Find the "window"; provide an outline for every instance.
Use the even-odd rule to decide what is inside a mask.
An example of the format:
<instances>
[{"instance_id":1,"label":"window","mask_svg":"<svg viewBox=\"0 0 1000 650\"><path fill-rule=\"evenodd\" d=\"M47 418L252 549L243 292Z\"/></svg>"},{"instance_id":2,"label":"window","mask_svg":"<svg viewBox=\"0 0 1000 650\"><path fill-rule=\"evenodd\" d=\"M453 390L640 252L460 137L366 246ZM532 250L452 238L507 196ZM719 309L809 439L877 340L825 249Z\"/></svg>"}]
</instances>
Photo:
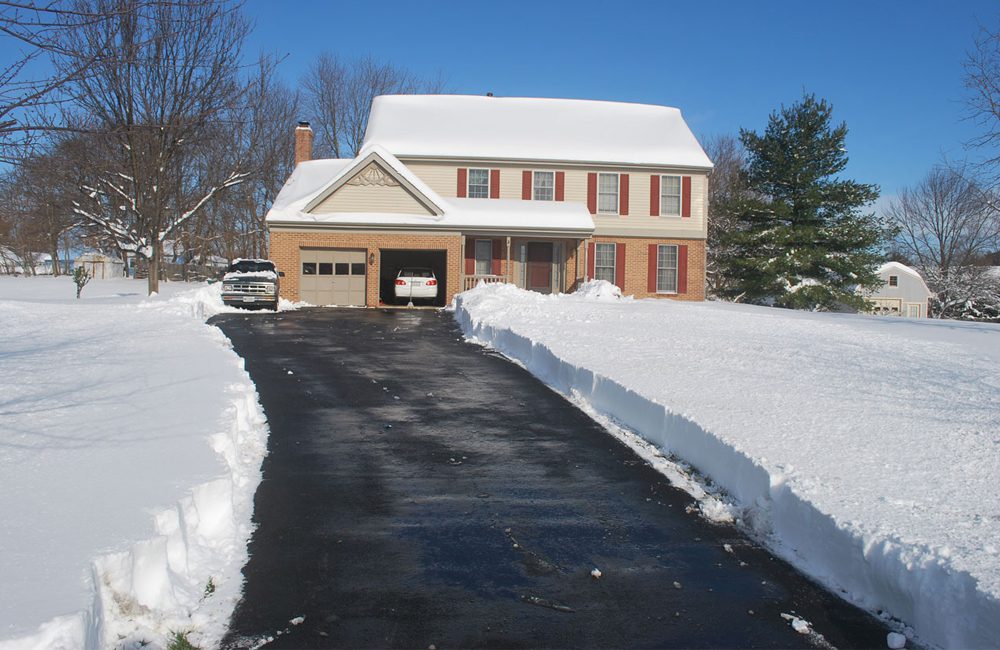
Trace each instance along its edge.
<instances>
[{"instance_id":1,"label":"window","mask_svg":"<svg viewBox=\"0 0 1000 650\"><path fill-rule=\"evenodd\" d=\"M617 173L602 173L598 175L598 213L607 214L617 214L619 210L619 178Z\"/></svg>"},{"instance_id":2,"label":"window","mask_svg":"<svg viewBox=\"0 0 1000 650\"><path fill-rule=\"evenodd\" d=\"M533 191L532 196L533 200L548 201L554 200L554 194L555 172L551 171L535 171L533 174Z\"/></svg>"},{"instance_id":3,"label":"window","mask_svg":"<svg viewBox=\"0 0 1000 650\"><path fill-rule=\"evenodd\" d=\"M333 275L333 263L324 263L320 262L318 266L319 266L319 275Z\"/></svg>"},{"instance_id":4,"label":"window","mask_svg":"<svg viewBox=\"0 0 1000 650\"><path fill-rule=\"evenodd\" d=\"M477 239L475 242L475 275L489 275L492 271L492 240Z\"/></svg>"},{"instance_id":5,"label":"window","mask_svg":"<svg viewBox=\"0 0 1000 650\"><path fill-rule=\"evenodd\" d=\"M660 189L661 187L660 202L660 214L664 216L681 216L681 176L661 176Z\"/></svg>"},{"instance_id":6,"label":"window","mask_svg":"<svg viewBox=\"0 0 1000 650\"><path fill-rule=\"evenodd\" d=\"M350 275L350 263L335 263L335 275Z\"/></svg>"},{"instance_id":7,"label":"window","mask_svg":"<svg viewBox=\"0 0 1000 650\"><path fill-rule=\"evenodd\" d=\"M315 275L317 270L317 264L314 262L302 262L302 275Z\"/></svg>"},{"instance_id":8,"label":"window","mask_svg":"<svg viewBox=\"0 0 1000 650\"><path fill-rule=\"evenodd\" d=\"M605 280L611 283L615 283L616 251L616 243L595 243L594 280Z\"/></svg>"},{"instance_id":9,"label":"window","mask_svg":"<svg viewBox=\"0 0 1000 650\"><path fill-rule=\"evenodd\" d=\"M657 249L657 267L656 289L658 293L677 293L677 273L678 247L675 245L659 245Z\"/></svg>"},{"instance_id":10,"label":"window","mask_svg":"<svg viewBox=\"0 0 1000 650\"><path fill-rule=\"evenodd\" d=\"M365 275L366 271L364 262L360 263L351 263L351 275Z\"/></svg>"},{"instance_id":11,"label":"window","mask_svg":"<svg viewBox=\"0 0 1000 650\"><path fill-rule=\"evenodd\" d=\"M898 286L898 276L892 275L889 276L889 280L888 282L889 286L895 287Z\"/></svg>"},{"instance_id":12,"label":"window","mask_svg":"<svg viewBox=\"0 0 1000 650\"><path fill-rule=\"evenodd\" d=\"M489 198L489 185L490 169L468 169L468 189L467 196L470 198Z\"/></svg>"}]
</instances>

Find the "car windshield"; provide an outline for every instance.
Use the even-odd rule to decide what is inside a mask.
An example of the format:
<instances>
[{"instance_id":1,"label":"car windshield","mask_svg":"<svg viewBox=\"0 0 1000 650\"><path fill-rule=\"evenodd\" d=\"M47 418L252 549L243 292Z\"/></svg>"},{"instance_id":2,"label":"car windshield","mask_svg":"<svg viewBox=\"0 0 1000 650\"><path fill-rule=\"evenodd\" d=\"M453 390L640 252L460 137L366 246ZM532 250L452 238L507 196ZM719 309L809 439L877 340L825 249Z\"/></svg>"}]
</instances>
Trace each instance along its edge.
<instances>
[{"instance_id":1,"label":"car windshield","mask_svg":"<svg viewBox=\"0 0 1000 650\"><path fill-rule=\"evenodd\" d=\"M269 261L259 260L240 260L229 266L229 272L235 273L275 272L275 268L273 263Z\"/></svg>"},{"instance_id":2,"label":"car windshield","mask_svg":"<svg viewBox=\"0 0 1000 650\"><path fill-rule=\"evenodd\" d=\"M404 268L399 273L400 277L429 278L435 277L430 269L422 268Z\"/></svg>"}]
</instances>

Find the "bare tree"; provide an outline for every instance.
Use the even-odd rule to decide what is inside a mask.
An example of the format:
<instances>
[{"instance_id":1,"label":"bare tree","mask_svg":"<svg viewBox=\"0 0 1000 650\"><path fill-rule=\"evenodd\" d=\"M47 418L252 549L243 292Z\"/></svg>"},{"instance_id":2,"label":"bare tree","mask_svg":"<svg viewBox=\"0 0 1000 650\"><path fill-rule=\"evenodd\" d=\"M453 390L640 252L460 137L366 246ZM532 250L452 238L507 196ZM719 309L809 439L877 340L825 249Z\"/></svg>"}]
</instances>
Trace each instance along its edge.
<instances>
[{"instance_id":1,"label":"bare tree","mask_svg":"<svg viewBox=\"0 0 1000 650\"><path fill-rule=\"evenodd\" d=\"M900 233L896 242L900 251L923 269L933 269L943 273L972 264L977 256L994 251L1000 246L1000 218L995 197L966 175L963 169L943 167L934 168L914 189L904 189L886 208L885 214L899 229Z\"/></svg>"},{"instance_id":2,"label":"bare tree","mask_svg":"<svg viewBox=\"0 0 1000 650\"><path fill-rule=\"evenodd\" d=\"M714 166L709 179L708 235L707 242L707 278L709 293L718 296L727 285L727 264L735 252L726 240L725 236L741 226L738 214L739 202L751 195L743 173L746 160L746 153L738 137L731 134L720 134L703 139L704 147Z\"/></svg>"},{"instance_id":3,"label":"bare tree","mask_svg":"<svg viewBox=\"0 0 1000 650\"><path fill-rule=\"evenodd\" d=\"M344 64L333 54L323 53L307 72L303 82L305 105L318 132L317 151L320 155L331 155L337 158L355 156L362 145L373 98L383 94L409 94L441 92L443 85L440 79L428 81L421 79L406 69L367 56Z\"/></svg>"},{"instance_id":4,"label":"bare tree","mask_svg":"<svg viewBox=\"0 0 1000 650\"><path fill-rule=\"evenodd\" d=\"M245 88L238 81L242 45L250 27L236 6L223 0L188 3L144 3L137 0L78 0L78 5L96 13L113 15L110 20L89 24L66 35L63 55L56 58L57 69L70 70L92 58L86 79L74 79L68 86L74 103L89 128L96 133L89 163L94 171L92 181L84 187L89 199L76 205L76 213L114 239L118 248L149 259L149 292L157 292L163 243L172 238L224 189L243 182L247 175L241 168L240 151L205 153L206 142L225 129L221 126L243 99Z\"/></svg>"},{"instance_id":5,"label":"bare tree","mask_svg":"<svg viewBox=\"0 0 1000 650\"><path fill-rule=\"evenodd\" d=\"M997 180L996 170L1000 165L1000 102L1000 31L981 26L979 32L974 41L973 49L968 53L964 64L965 72L965 85L969 94L966 100L969 117L980 127L981 133L966 144L970 147L987 152L981 167Z\"/></svg>"},{"instance_id":6,"label":"bare tree","mask_svg":"<svg viewBox=\"0 0 1000 650\"><path fill-rule=\"evenodd\" d=\"M42 132L57 130L62 127L54 123L52 109L66 99L59 91L71 81L79 79L94 61L96 51L89 56L72 56L73 63L47 73L28 74L30 70L45 69L43 65L46 55L66 56L65 36L75 30L113 19L118 10L113 7L98 8L67 2L24 0L0 0L0 31L13 46L13 54L0 64L0 160L13 164L28 154L30 147Z\"/></svg>"}]
</instances>

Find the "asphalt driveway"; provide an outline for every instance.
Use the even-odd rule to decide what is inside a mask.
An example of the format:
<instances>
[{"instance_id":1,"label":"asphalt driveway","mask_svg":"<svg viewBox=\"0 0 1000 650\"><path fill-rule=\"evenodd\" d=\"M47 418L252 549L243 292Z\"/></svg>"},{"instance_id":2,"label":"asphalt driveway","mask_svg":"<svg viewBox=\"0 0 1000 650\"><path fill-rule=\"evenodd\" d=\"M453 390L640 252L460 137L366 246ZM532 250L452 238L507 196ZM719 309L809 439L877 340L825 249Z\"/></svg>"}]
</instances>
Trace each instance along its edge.
<instances>
[{"instance_id":1,"label":"asphalt driveway","mask_svg":"<svg viewBox=\"0 0 1000 650\"><path fill-rule=\"evenodd\" d=\"M257 495L244 598L237 607L224 648L273 647L802 647L825 642L793 630L782 614L795 614L809 621L826 642L839 647L885 647L885 630L879 622L823 590L727 526L712 525L685 510L693 502L581 412L512 362L464 341L449 314L440 312L311 309L275 314L225 314L212 320L229 336L257 385L272 433Z\"/></svg>"}]
</instances>

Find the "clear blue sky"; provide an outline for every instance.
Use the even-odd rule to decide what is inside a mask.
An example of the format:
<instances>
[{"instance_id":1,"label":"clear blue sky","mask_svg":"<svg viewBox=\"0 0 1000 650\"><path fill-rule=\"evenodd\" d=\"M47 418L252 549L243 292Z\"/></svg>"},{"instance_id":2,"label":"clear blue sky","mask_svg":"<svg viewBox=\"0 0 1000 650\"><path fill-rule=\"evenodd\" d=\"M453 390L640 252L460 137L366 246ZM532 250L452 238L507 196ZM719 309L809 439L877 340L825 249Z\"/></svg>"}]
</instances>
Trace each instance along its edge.
<instances>
[{"instance_id":1,"label":"clear blue sky","mask_svg":"<svg viewBox=\"0 0 1000 650\"><path fill-rule=\"evenodd\" d=\"M762 131L772 109L798 100L805 89L833 103L836 119L848 122L849 175L859 181L878 183L886 196L916 182L945 155L955 158L971 156L961 145L977 132L964 117L963 61L981 23L1000 28L1000 1L741 2L553 2L542 0L494 3L421 0L364 2L321 0L248 0L246 10L257 24L247 53L264 50L287 56L279 72L293 86L319 53L326 50L347 58L368 54L404 67L426 78L441 76L449 93L586 98L661 104L679 107L697 136L737 132L740 127Z\"/></svg>"}]
</instances>

